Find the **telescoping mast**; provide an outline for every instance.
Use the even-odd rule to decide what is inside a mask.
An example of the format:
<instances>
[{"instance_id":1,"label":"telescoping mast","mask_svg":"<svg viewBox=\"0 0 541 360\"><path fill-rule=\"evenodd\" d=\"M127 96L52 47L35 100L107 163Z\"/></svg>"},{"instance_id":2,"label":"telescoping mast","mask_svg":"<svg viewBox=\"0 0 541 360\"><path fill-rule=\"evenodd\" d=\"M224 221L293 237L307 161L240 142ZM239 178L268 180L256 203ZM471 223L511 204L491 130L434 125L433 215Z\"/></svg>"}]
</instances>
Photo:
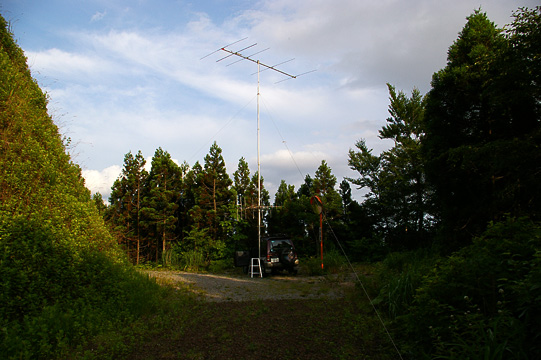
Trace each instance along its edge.
<instances>
[{"instance_id":1,"label":"telescoping mast","mask_svg":"<svg viewBox=\"0 0 541 360\"><path fill-rule=\"evenodd\" d=\"M229 49L229 47L247 39L247 37L239 40L218 49L200 59L201 60L218 52L224 52L229 54L215 61L219 62L232 57L240 58L237 60L225 66L229 66L241 61L246 60L257 64L257 154L258 188L258 203L257 207L258 219L258 256L261 257L261 212L262 208L261 203L261 180L260 157L260 72L267 70L272 70L286 76L286 78L278 82L297 78L299 76L315 71L314 70L297 75L293 75L279 69L276 67L278 66L291 61L295 59L290 59L280 63L271 66L263 63L258 59L254 59L253 56L261 53L269 49L269 47L247 56L242 53L244 51L254 47L258 44L255 43L236 51ZM262 66L264 70L260 70Z\"/></svg>"}]
</instances>

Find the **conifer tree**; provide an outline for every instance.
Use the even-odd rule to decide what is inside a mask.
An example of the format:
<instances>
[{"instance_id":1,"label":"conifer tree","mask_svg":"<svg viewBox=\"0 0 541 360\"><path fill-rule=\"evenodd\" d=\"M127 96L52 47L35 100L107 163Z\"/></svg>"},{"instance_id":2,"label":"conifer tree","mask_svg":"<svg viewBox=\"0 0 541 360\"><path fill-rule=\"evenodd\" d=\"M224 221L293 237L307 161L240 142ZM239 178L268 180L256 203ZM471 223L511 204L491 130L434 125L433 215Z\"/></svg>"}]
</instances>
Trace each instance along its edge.
<instances>
[{"instance_id":1,"label":"conifer tree","mask_svg":"<svg viewBox=\"0 0 541 360\"><path fill-rule=\"evenodd\" d=\"M423 149L427 164L427 177L435 187L437 208L441 211L441 240L453 248L468 244L472 237L483 233L489 221L498 221L509 214L516 215L537 213L539 201L534 200L540 195L539 176L540 102L539 82L541 71L539 52L539 28L541 7L534 10L521 10L517 12L515 22L509 26L507 35L478 10L471 15L456 41L449 49L447 66L433 75L432 88L427 97L427 105L425 117L426 135L423 139Z\"/></svg>"},{"instance_id":2,"label":"conifer tree","mask_svg":"<svg viewBox=\"0 0 541 360\"><path fill-rule=\"evenodd\" d=\"M386 125L379 131L380 139L390 139L394 141L393 147L377 156L372 154L372 150L368 148L364 140L356 142L357 151L349 150L349 166L360 173L360 177L356 179L348 178L350 182L368 191L363 206L369 218L373 220L374 230L387 244L397 248L413 248L422 245L432 224L433 210L431 206L431 191L426 181L424 160L421 151L421 140L424 135L424 120L425 102L419 91L414 89L409 98L402 92L397 93L394 87L388 84L390 97L389 114Z\"/></svg>"},{"instance_id":3,"label":"conifer tree","mask_svg":"<svg viewBox=\"0 0 541 360\"><path fill-rule=\"evenodd\" d=\"M326 225L323 231L324 242L327 243L331 229L335 232L341 231L342 227L341 219L343 214L342 205L342 200L339 194L335 188L337 181L326 161L322 160L321 164L316 171L312 184L311 192L312 196L317 196L322 202L323 206L322 210ZM312 228L319 228L319 223L312 224ZM319 218L315 219L318 223Z\"/></svg>"},{"instance_id":4,"label":"conifer tree","mask_svg":"<svg viewBox=\"0 0 541 360\"><path fill-rule=\"evenodd\" d=\"M142 193L149 173L144 169L146 162L140 150L134 157L131 151L124 156L124 164L122 172L118 179L113 184L109 200L110 204L105 216L108 220L120 241L126 248L127 253L130 259L133 259L137 265L140 260L141 234L140 213L142 206ZM132 243L136 244L132 248Z\"/></svg>"},{"instance_id":5,"label":"conifer tree","mask_svg":"<svg viewBox=\"0 0 541 360\"><path fill-rule=\"evenodd\" d=\"M203 167L193 174L194 178L195 190L195 205L190 211L190 215L192 219L192 225L188 233L188 237L193 244L200 244L204 249L196 249L203 251L206 255L207 261L222 256L226 246L230 239L230 235L232 217L235 210L234 192L231 191L232 182L227 172L225 162L222 155L222 149L214 142L204 160L205 160Z\"/></svg>"},{"instance_id":6,"label":"conifer tree","mask_svg":"<svg viewBox=\"0 0 541 360\"><path fill-rule=\"evenodd\" d=\"M158 147L152 159L152 167L146 185L146 191L144 199L144 205L141 211L144 224L150 242L149 246L155 250L155 260L159 262L160 256L160 250L163 257L170 247L169 243L177 239L176 232L176 227L178 222L176 210L177 210L182 180L182 173L180 168L171 158L170 154Z\"/></svg>"},{"instance_id":7,"label":"conifer tree","mask_svg":"<svg viewBox=\"0 0 541 360\"><path fill-rule=\"evenodd\" d=\"M240 219L246 219L247 207L247 200L250 183L250 173L248 165L243 156L239 161L237 170L234 173L234 188L237 194L237 203L240 209Z\"/></svg>"},{"instance_id":8,"label":"conifer tree","mask_svg":"<svg viewBox=\"0 0 541 360\"><path fill-rule=\"evenodd\" d=\"M335 189L337 180L335 175L332 174L332 171L324 159L316 171L314 179L312 183L312 194L320 196L326 209L327 217L340 217L342 212L341 198L336 189Z\"/></svg>"},{"instance_id":9,"label":"conifer tree","mask_svg":"<svg viewBox=\"0 0 541 360\"><path fill-rule=\"evenodd\" d=\"M268 219L269 232L272 234L284 234L296 239L304 236L304 229L302 225L299 221L299 215L296 210L299 202L297 192L296 194L294 185L288 185L285 180L282 180L275 194L274 205L270 212Z\"/></svg>"},{"instance_id":10,"label":"conifer tree","mask_svg":"<svg viewBox=\"0 0 541 360\"><path fill-rule=\"evenodd\" d=\"M104 203L101 193L97 192L93 194L92 199L94 202L98 211L98 214L103 217L107 208L107 207Z\"/></svg>"}]
</instances>

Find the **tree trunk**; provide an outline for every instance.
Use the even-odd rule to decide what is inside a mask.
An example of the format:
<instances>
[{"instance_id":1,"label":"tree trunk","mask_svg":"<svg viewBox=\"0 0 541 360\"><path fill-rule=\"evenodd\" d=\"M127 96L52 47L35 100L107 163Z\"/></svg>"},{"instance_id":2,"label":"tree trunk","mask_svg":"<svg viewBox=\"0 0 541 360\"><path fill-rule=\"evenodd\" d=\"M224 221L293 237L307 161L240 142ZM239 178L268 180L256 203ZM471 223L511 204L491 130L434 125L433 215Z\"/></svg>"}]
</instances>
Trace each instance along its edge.
<instances>
[{"instance_id":1,"label":"tree trunk","mask_svg":"<svg viewBox=\"0 0 541 360\"><path fill-rule=\"evenodd\" d=\"M217 210L216 193L216 180L214 177L213 182L213 194L212 192L213 198L213 205L214 210L215 214Z\"/></svg>"}]
</instances>

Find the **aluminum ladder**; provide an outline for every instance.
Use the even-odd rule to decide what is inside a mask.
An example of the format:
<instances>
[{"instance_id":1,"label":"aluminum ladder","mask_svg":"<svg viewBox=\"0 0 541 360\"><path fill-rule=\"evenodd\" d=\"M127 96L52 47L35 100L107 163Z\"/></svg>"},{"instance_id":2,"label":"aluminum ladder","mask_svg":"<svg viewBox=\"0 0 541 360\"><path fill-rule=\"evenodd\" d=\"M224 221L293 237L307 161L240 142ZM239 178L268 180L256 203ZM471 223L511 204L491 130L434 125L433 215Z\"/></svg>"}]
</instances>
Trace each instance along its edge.
<instances>
[{"instance_id":1,"label":"aluminum ladder","mask_svg":"<svg viewBox=\"0 0 541 360\"><path fill-rule=\"evenodd\" d=\"M249 272L252 279L255 273L256 274L260 274L259 275L262 279L263 275L262 270L260 263L260 258L251 258L249 269ZM257 267L257 271L255 270Z\"/></svg>"}]
</instances>

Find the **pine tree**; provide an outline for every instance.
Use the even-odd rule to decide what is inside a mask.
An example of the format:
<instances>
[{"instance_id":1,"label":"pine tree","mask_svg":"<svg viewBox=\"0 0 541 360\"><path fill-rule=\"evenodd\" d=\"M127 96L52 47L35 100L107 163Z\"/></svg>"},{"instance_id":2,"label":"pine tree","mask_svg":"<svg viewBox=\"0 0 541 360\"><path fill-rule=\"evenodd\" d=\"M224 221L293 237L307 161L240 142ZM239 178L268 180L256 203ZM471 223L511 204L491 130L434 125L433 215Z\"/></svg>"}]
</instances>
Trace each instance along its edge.
<instances>
[{"instance_id":1,"label":"pine tree","mask_svg":"<svg viewBox=\"0 0 541 360\"><path fill-rule=\"evenodd\" d=\"M288 185L285 180L282 180L276 192L274 202L274 206L271 210L268 219L269 232L272 234L284 234L296 239L304 237L304 229L302 225L299 221L299 215L295 209L299 202L297 194L295 191L294 185Z\"/></svg>"},{"instance_id":2,"label":"pine tree","mask_svg":"<svg viewBox=\"0 0 541 360\"><path fill-rule=\"evenodd\" d=\"M316 172L312 184L311 192L312 196L317 196L321 201L323 205L323 215L325 218L325 223L326 225L323 231L324 243L327 243L331 229L335 232L340 231L343 227L341 221L343 212L342 207L342 200L339 194L335 188L337 180L331 169L323 159L321 163ZM318 228L320 223L313 224L313 228Z\"/></svg>"},{"instance_id":3,"label":"pine tree","mask_svg":"<svg viewBox=\"0 0 541 360\"><path fill-rule=\"evenodd\" d=\"M102 197L101 193L97 192L93 194L92 199L94 202L98 211L98 214L103 217L107 208L107 207L104 202Z\"/></svg>"},{"instance_id":4,"label":"pine tree","mask_svg":"<svg viewBox=\"0 0 541 360\"><path fill-rule=\"evenodd\" d=\"M425 102L419 91L414 89L409 98L402 92L397 92L393 86L388 85L390 97L389 114L386 125L379 131L380 139L390 139L394 141L394 146L378 156L372 155L372 150L368 149L363 139L356 143L357 151L350 150L349 166L360 173L360 178L355 179L347 178L351 182L368 191L363 207L370 218L374 220L375 231L387 244L397 248L414 248L422 245L432 225L433 211L431 204L432 191L426 182L425 163L421 151L421 140L424 135L424 120Z\"/></svg>"}]
</instances>

